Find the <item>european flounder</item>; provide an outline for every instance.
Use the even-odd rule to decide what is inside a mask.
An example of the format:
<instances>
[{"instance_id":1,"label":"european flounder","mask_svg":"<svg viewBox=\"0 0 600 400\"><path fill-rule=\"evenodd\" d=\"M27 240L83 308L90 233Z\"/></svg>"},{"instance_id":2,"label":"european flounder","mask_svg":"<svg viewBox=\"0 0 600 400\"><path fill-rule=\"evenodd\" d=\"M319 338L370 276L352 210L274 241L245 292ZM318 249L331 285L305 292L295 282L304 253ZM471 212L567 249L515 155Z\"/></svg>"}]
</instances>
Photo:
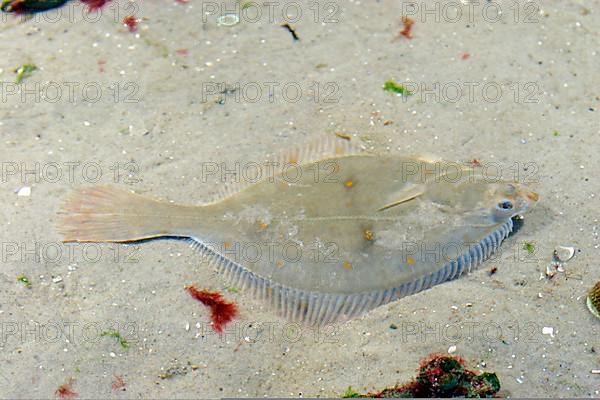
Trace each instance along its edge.
<instances>
[{"instance_id":1,"label":"european flounder","mask_svg":"<svg viewBox=\"0 0 600 400\"><path fill-rule=\"evenodd\" d=\"M376 155L360 151L345 140L333 137L287 153L262 165L252 182L230 184L219 199L199 206L183 206L153 200L122 190L105 186L83 188L75 191L67 200L60 214L59 230L66 241L125 242L165 236L187 238L222 271L230 284L247 290L266 301L289 320L310 324L325 324L351 318L395 299L415 293L470 271L489 257L513 229L512 218L527 211L538 201L538 195L523 185L489 178L479 170L448 162L393 155Z\"/></svg>"}]
</instances>

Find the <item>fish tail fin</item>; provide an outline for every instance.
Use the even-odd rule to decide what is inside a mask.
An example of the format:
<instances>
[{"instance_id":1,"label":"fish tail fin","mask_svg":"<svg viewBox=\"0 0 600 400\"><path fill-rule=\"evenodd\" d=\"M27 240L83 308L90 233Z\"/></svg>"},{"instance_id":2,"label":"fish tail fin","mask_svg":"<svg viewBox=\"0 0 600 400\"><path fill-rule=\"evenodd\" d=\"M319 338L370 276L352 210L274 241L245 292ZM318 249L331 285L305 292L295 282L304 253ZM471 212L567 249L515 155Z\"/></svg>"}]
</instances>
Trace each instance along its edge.
<instances>
[{"instance_id":1,"label":"fish tail fin","mask_svg":"<svg viewBox=\"0 0 600 400\"><path fill-rule=\"evenodd\" d=\"M65 242L127 242L163 236L174 236L176 218L185 207L157 201L123 190L108 186L95 186L76 190L68 196L59 214L57 229Z\"/></svg>"}]
</instances>

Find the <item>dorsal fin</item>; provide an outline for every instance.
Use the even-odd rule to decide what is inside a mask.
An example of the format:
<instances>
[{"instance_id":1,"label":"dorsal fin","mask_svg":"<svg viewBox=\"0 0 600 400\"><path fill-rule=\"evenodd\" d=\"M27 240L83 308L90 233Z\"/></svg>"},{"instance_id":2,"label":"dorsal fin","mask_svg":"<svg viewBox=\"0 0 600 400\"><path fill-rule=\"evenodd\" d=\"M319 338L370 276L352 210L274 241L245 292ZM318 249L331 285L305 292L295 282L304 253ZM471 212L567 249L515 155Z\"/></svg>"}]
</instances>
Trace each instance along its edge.
<instances>
[{"instance_id":1,"label":"dorsal fin","mask_svg":"<svg viewBox=\"0 0 600 400\"><path fill-rule=\"evenodd\" d=\"M410 158L412 158L418 161L430 164L440 163L445 161L444 159L436 155L429 153L417 153L415 154L411 154Z\"/></svg>"},{"instance_id":2,"label":"dorsal fin","mask_svg":"<svg viewBox=\"0 0 600 400\"><path fill-rule=\"evenodd\" d=\"M281 171L282 166L289 164L303 165L313 163L322 160L344 157L361 154L367 154L364 149L347 138L336 135L324 135L308 141L303 144L285 150L265 158L263 165L266 169L262 172L272 172L273 168L266 168L267 163L276 163L275 171ZM236 180L223 185L210 203L212 203L220 201L233 195L257 182L249 182ZM270 175L265 175L262 179L269 179Z\"/></svg>"},{"instance_id":3,"label":"dorsal fin","mask_svg":"<svg viewBox=\"0 0 600 400\"><path fill-rule=\"evenodd\" d=\"M294 163L299 165L303 165L327 159L345 157L364 153L363 149L349 139L335 135L327 135L318 137L303 144L284 151L273 159L283 164L290 163Z\"/></svg>"},{"instance_id":4,"label":"dorsal fin","mask_svg":"<svg viewBox=\"0 0 600 400\"><path fill-rule=\"evenodd\" d=\"M430 153L418 153L416 154L411 154L410 157L416 161L432 165L438 163L443 165L439 170L443 173L438 176L437 175L437 179L441 179L449 175L456 174L458 169L467 176L472 176L476 169L476 167L467 163L456 161L452 161L435 155ZM452 168L448 168L449 164L453 166ZM432 166L431 171L436 171Z\"/></svg>"}]
</instances>

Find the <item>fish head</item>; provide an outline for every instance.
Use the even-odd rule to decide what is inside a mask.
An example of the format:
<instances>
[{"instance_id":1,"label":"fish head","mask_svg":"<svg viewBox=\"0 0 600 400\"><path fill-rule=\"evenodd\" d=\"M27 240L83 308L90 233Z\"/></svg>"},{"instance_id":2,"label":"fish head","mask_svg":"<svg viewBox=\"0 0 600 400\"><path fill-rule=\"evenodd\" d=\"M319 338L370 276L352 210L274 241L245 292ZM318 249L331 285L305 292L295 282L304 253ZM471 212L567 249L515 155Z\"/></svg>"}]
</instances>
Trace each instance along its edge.
<instances>
[{"instance_id":1,"label":"fish head","mask_svg":"<svg viewBox=\"0 0 600 400\"><path fill-rule=\"evenodd\" d=\"M486 184L488 187L486 191L485 202L494 218L497 220L503 220L522 215L535 206L539 200L539 195L524 184L508 182L490 182Z\"/></svg>"},{"instance_id":2,"label":"fish head","mask_svg":"<svg viewBox=\"0 0 600 400\"><path fill-rule=\"evenodd\" d=\"M474 174L469 176L463 176L461 180L457 181L441 179L434 182L426 188L423 195L435 203L448 207L457 213L467 213L480 216L481 224L502 222L514 217L522 215L535 206L539 200L539 195L525 184L506 180L491 179L487 176Z\"/></svg>"}]
</instances>

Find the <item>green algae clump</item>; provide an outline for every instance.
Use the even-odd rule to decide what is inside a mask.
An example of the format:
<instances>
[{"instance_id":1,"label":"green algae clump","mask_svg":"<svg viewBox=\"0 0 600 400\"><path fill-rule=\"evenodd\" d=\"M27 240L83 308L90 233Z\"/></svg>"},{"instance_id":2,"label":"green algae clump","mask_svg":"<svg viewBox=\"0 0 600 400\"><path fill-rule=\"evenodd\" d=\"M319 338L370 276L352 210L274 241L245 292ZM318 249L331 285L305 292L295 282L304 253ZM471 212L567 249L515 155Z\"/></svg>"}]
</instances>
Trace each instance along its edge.
<instances>
[{"instance_id":1,"label":"green algae clump","mask_svg":"<svg viewBox=\"0 0 600 400\"><path fill-rule=\"evenodd\" d=\"M383 90L404 96L409 96L413 94L413 93L404 86L402 84L398 84L393 81L390 80L385 82L383 86Z\"/></svg>"},{"instance_id":2,"label":"green algae clump","mask_svg":"<svg viewBox=\"0 0 600 400\"><path fill-rule=\"evenodd\" d=\"M439 354L432 354L426 359L422 361L416 378L403 385L397 385L392 388L387 388L381 391L352 397L385 398L431 398L466 397L470 398L493 397L500 389L500 383L496 374L486 372L479 375L465 367L465 362L461 357L457 357Z\"/></svg>"},{"instance_id":3,"label":"green algae clump","mask_svg":"<svg viewBox=\"0 0 600 400\"><path fill-rule=\"evenodd\" d=\"M69 0L4 0L1 5L1 10L8 13L25 14L31 14L46 11L55 8L59 7L65 4Z\"/></svg>"}]
</instances>

